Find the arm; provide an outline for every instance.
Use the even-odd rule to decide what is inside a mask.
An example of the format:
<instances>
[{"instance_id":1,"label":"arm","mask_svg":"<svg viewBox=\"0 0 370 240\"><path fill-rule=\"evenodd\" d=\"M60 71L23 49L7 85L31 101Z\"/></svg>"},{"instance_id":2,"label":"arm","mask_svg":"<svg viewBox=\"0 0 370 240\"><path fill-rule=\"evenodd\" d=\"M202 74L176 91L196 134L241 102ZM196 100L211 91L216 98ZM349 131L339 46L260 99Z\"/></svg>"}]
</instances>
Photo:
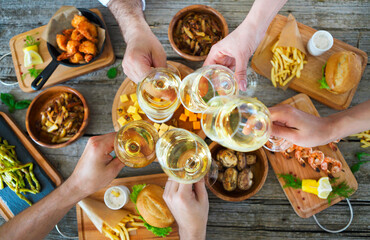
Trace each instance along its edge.
<instances>
[{"instance_id":1,"label":"arm","mask_svg":"<svg viewBox=\"0 0 370 240\"><path fill-rule=\"evenodd\" d=\"M11 220L0 227L0 233L1 239L20 239L24 240L43 239L69 210L78 202L82 199L102 188L109 184L117 175L124 165L116 158L114 160L109 154L113 149L115 133L111 133L102 136L89 138L90 139L72 175L59 187L47 196L15 217Z\"/></svg>"},{"instance_id":2,"label":"arm","mask_svg":"<svg viewBox=\"0 0 370 240\"><path fill-rule=\"evenodd\" d=\"M125 74L132 80L137 83L143 79L151 69L151 67L166 67L166 54L162 46L151 30L149 26L146 22L142 10L142 0L112 0L108 3L108 7L118 23L126 44L126 50L122 64Z\"/></svg>"},{"instance_id":3,"label":"arm","mask_svg":"<svg viewBox=\"0 0 370 240\"><path fill-rule=\"evenodd\" d=\"M219 64L226 66L232 69L235 68L235 75L239 83L241 90L245 91L247 83L246 78L247 64L248 66L249 59L259 44L265 34L270 23L278 12L288 0L255 0L255 1L250 11L244 21L230 34L224 39L213 46L204 64L204 65ZM236 44L241 43L243 44Z\"/></svg>"},{"instance_id":4,"label":"arm","mask_svg":"<svg viewBox=\"0 0 370 240\"><path fill-rule=\"evenodd\" d=\"M325 117L318 117L301 111L289 105L282 105L270 108L272 121L274 122L272 129L272 135L284 138L292 142L297 145L305 147L311 147L320 145L324 145L328 143L356 133L370 129L370 100L344 111Z\"/></svg>"},{"instance_id":5,"label":"arm","mask_svg":"<svg viewBox=\"0 0 370 240\"><path fill-rule=\"evenodd\" d=\"M172 213L179 227L180 239L193 240L206 239L206 230L208 215L209 205L207 192L205 186L204 179L194 184L180 184L168 178L163 196L164 199Z\"/></svg>"}]
</instances>

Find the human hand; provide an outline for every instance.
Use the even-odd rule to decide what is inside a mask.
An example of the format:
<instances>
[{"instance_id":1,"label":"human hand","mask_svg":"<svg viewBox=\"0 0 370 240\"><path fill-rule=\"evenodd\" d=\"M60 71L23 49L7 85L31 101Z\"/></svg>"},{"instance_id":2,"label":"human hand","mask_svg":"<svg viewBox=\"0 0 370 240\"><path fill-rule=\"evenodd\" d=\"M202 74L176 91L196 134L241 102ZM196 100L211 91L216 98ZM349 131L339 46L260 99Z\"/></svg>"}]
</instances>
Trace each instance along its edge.
<instances>
[{"instance_id":1,"label":"human hand","mask_svg":"<svg viewBox=\"0 0 370 240\"><path fill-rule=\"evenodd\" d=\"M70 181L72 186L77 186L80 190L81 194L87 196L108 185L118 174L124 166L124 164L120 162L118 158L113 158L110 154L114 149L114 141L116 133L111 133L100 136L91 137L88 142L83 153L74 170L71 176L67 181Z\"/></svg>"},{"instance_id":2,"label":"human hand","mask_svg":"<svg viewBox=\"0 0 370 240\"><path fill-rule=\"evenodd\" d=\"M122 64L123 69L126 75L132 80L136 83L140 82L150 71L152 67L166 67L166 54L160 42L152 32L147 25L139 28L136 28L136 32L131 32L129 36L126 40L127 45L126 50Z\"/></svg>"},{"instance_id":3,"label":"human hand","mask_svg":"<svg viewBox=\"0 0 370 240\"><path fill-rule=\"evenodd\" d=\"M168 178L163 196L164 199L175 219L179 227L180 237L182 239L205 239L209 207L208 196L205 186L204 179L194 184L182 184L169 179Z\"/></svg>"},{"instance_id":4,"label":"human hand","mask_svg":"<svg viewBox=\"0 0 370 240\"><path fill-rule=\"evenodd\" d=\"M297 145L304 147L312 147L326 144L335 140L331 135L332 124L330 118L323 118L315 116L299 110L295 108L290 105L281 105L269 108L271 115L271 119L273 123L272 130L272 135L274 136L283 138Z\"/></svg>"},{"instance_id":5,"label":"human hand","mask_svg":"<svg viewBox=\"0 0 370 240\"><path fill-rule=\"evenodd\" d=\"M222 40L217 43L218 44L213 45L203 65L219 64L227 67L235 71L235 76L238 82L239 87L242 91L246 91L247 85L247 67L250 57L253 53L258 45L258 40L257 35L252 29L252 27L248 27L242 24L237 28L230 34Z\"/></svg>"}]
</instances>

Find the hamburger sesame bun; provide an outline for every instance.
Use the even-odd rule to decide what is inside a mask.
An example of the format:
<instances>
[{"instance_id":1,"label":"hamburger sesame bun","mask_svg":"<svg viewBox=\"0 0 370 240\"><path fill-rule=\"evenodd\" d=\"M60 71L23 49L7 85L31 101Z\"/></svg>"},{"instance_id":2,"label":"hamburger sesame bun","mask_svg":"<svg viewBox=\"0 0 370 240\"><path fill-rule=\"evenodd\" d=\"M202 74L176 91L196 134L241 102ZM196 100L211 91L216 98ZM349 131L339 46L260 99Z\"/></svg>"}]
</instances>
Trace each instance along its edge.
<instances>
[{"instance_id":1,"label":"hamburger sesame bun","mask_svg":"<svg viewBox=\"0 0 370 240\"><path fill-rule=\"evenodd\" d=\"M163 198L164 189L157 185L149 184L142 190L140 192L137 198L136 206L140 214L145 220L149 224L155 227L162 228L171 226L174 222L174 218L166 204Z\"/></svg>"},{"instance_id":2,"label":"hamburger sesame bun","mask_svg":"<svg viewBox=\"0 0 370 240\"><path fill-rule=\"evenodd\" d=\"M330 87L329 91L338 94L346 92L350 90L360 81L361 77L361 64L359 59L355 53L348 51L339 52L331 55L327 62L325 70L325 75L326 81L329 87Z\"/></svg>"}]
</instances>

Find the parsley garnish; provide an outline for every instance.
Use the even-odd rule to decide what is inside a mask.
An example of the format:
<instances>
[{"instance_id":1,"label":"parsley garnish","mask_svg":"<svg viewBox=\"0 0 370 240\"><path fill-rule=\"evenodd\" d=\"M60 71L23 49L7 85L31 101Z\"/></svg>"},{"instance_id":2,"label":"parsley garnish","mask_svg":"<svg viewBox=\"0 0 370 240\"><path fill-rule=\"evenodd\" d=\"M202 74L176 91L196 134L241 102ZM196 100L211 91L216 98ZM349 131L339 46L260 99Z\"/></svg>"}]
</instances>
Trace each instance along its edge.
<instances>
[{"instance_id":1,"label":"parsley garnish","mask_svg":"<svg viewBox=\"0 0 370 240\"><path fill-rule=\"evenodd\" d=\"M26 38L26 42L24 46L24 47L28 47L30 46L37 45L37 47L40 43L40 41L35 41L34 37L32 36L27 35Z\"/></svg>"},{"instance_id":2,"label":"parsley garnish","mask_svg":"<svg viewBox=\"0 0 370 240\"><path fill-rule=\"evenodd\" d=\"M28 108L31 102L30 100L26 100L16 101L14 96L12 94L8 93L1 93L1 96L0 96L2 103L3 103L8 106L8 109L11 114L12 112L13 114L14 110L18 110Z\"/></svg>"},{"instance_id":3,"label":"parsley garnish","mask_svg":"<svg viewBox=\"0 0 370 240\"><path fill-rule=\"evenodd\" d=\"M23 74L22 75L22 81L26 76L28 74L30 74L31 77L35 78L44 70L42 69L37 69L33 67L34 68L28 69L28 72Z\"/></svg>"},{"instance_id":4,"label":"parsley garnish","mask_svg":"<svg viewBox=\"0 0 370 240\"><path fill-rule=\"evenodd\" d=\"M357 152L359 153L356 153L356 156L358 160L358 162L352 166L351 167L351 171L354 173L358 171L359 171L361 165L366 163L369 162L370 162L370 160L365 160L361 161L362 157L365 156L370 156L370 153L361 152Z\"/></svg>"}]
</instances>

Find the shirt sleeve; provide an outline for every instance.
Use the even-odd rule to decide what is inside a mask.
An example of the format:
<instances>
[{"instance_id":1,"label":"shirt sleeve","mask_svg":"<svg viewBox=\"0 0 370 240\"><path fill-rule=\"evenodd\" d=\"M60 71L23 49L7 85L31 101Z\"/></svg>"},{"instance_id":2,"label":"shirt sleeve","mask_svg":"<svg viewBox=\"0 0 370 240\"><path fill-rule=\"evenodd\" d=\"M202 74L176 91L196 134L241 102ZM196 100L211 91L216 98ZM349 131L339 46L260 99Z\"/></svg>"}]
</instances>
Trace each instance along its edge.
<instances>
[{"instance_id":1,"label":"shirt sleeve","mask_svg":"<svg viewBox=\"0 0 370 240\"><path fill-rule=\"evenodd\" d=\"M107 7L107 6L110 1L111 0L99 0L99 1L103 6ZM146 4L145 0L142 0L142 10L145 11L146 5Z\"/></svg>"}]
</instances>

